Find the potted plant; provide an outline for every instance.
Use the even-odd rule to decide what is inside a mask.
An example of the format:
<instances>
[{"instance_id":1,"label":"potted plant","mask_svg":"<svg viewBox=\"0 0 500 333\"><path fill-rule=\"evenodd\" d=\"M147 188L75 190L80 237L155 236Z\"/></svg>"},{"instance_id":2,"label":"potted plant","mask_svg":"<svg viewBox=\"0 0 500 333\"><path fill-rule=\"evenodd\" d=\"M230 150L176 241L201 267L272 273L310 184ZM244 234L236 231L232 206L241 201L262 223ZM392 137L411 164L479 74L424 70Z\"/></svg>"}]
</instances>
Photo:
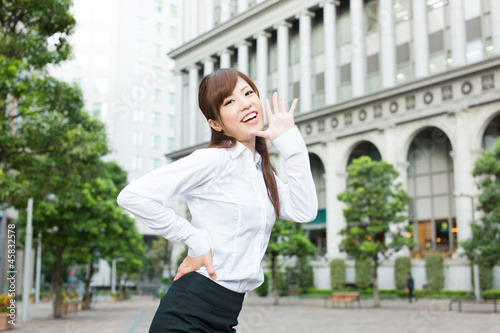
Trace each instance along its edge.
<instances>
[{"instance_id":1,"label":"potted plant","mask_svg":"<svg viewBox=\"0 0 500 333\"><path fill-rule=\"evenodd\" d=\"M76 312L78 309L78 296L75 291L71 291L68 295L69 300L68 307L68 312Z\"/></svg>"}]
</instances>

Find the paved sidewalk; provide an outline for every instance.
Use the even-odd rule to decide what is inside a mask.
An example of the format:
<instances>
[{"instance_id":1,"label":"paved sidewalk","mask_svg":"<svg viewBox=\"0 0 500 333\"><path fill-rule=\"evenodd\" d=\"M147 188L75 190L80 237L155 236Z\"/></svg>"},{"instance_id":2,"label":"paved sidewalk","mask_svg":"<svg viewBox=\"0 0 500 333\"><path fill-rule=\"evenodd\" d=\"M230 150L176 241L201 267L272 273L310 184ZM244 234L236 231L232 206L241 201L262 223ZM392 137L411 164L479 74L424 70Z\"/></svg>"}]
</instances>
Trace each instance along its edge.
<instances>
[{"instance_id":1,"label":"paved sidewalk","mask_svg":"<svg viewBox=\"0 0 500 333\"><path fill-rule=\"evenodd\" d=\"M489 333L498 332L500 325L500 313L493 313L493 305L468 304L463 306L462 312L458 312L455 304L453 311L448 311L449 301L423 300L410 304L403 300L383 300L381 309L373 308L373 300L362 300L362 309L344 307L334 308L330 305L325 309L323 299L282 298L279 306L273 306L270 298L247 297L239 318L238 333L288 333L299 332L314 333L318 332L381 333L429 333L433 332L446 333L470 333L474 332ZM116 303L101 301L95 303L92 310L69 314L58 320L52 319L52 306L48 303L30 305L29 323L18 323L12 333L92 333L134 333L147 332L152 318L156 310L159 300L133 299Z\"/></svg>"}]
</instances>

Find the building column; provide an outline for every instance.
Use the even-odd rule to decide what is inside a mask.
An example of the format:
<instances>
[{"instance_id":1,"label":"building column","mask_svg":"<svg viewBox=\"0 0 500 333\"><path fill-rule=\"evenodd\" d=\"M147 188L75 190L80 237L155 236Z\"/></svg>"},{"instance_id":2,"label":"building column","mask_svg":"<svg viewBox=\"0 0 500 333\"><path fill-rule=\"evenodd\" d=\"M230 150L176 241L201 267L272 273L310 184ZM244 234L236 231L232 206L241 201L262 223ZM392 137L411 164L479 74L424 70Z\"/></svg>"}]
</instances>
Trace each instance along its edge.
<instances>
[{"instance_id":1,"label":"building column","mask_svg":"<svg viewBox=\"0 0 500 333\"><path fill-rule=\"evenodd\" d=\"M219 2L220 8L220 23L223 23L229 20L231 15L231 11L230 4L231 6L231 1L224 0L220 0Z\"/></svg>"},{"instance_id":2,"label":"building column","mask_svg":"<svg viewBox=\"0 0 500 333\"><path fill-rule=\"evenodd\" d=\"M351 0L350 3L351 25L350 34L351 32L351 73L352 97L359 97L365 95L366 77L366 66L365 35L363 27L363 0Z\"/></svg>"},{"instance_id":3,"label":"building column","mask_svg":"<svg viewBox=\"0 0 500 333\"><path fill-rule=\"evenodd\" d=\"M280 95L284 94L287 99L291 97L288 96L289 88L289 77L288 73L289 69L289 30L292 25L285 21L283 21L275 27L277 30L277 36L278 70L278 92Z\"/></svg>"},{"instance_id":4,"label":"building column","mask_svg":"<svg viewBox=\"0 0 500 333\"><path fill-rule=\"evenodd\" d=\"M393 0L380 0L380 6L378 15L380 28L380 56L382 87L387 88L394 86L396 83L396 56L394 24Z\"/></svg>"},{"instance_id":5,"label":"building column","mask_svg":"<svg viewBox=\"0 0 500 333\"><path fill-rule=\"evenodd\" d=\"M262 31L254 37L257 41L257 72L256 83L259 90L260 98L263 103L268 97L268 39L272 35L264 31Z\"/></svg>"},{"instance_id":6,"label":"building column","mask_svg":"<svg viewBox=\"0 0 500 333\"><path fill-rule=\"evenodd\" d=\"M248 0L238 0L237 4L238 6L237 12L240 13L241 13L247 10L248 8Z\"/></svg>"},{"instance_id":7,"label":"building column","mask_svg":"<svg viewBox=\"0 0 500 333\"><path fill-rule=\"evenodd\" d=\"M185 144L183 141L182 129L183 101L183 80L184 72L180 70L175 71L176 79L176 131L175 137L176 139L175 144L176 150L180 150Z\"/></svg>"},{"instance_id":8,"label":"building column","mask_svg":"<svg viewBox=\"0 0 500 333\"><path fill-rule=\"evenodd\" d=\"M337 103L336 73L336 54L335 50L336 46L336 6L333 0L326 0L323 4L323 13L324 17L323 21L324 27L324 47L325 69L324 75L325 95L325 105L331 105Z\"/></svg>"},{"instance_id":9,"label":"building column","mask_svg":"<svg viewBox=\"0 0 500 333\"><path fill-rule=\"evenodd\" d=\"M490 14L492 39L492 43L494 48L494 54L500 54L500 20L498 19L500 16L500 2L497 0L490 0Z\"/></svg>"},{"instance_id":10,"label":"building column","mask_svg":"<svg viewBox=\"0 0 500 333\"><path fill-rule=\"evenodd\" d=\"M190 17L191 15L190 22L190 39L195 39L198 35L198 20L199 22L198 15L198 0L190 0Z\"/></svg>"},{"instance_id":11,"label":"building column","mask_svg":"<svg viewBox=\"0 0 500 333\"><path fill-rule=\"evenodd\" d=\"M413 21L414 56L415 64L415 78L420 78L428 76L429 68L429 50L428 43L427 20L427 6L425 1L412 1Z\"/></svg>"},{"instance_id":12,"label":"building column","mask_svg":"<svg viewBox=\"0 0 500 333\"><path fill-rule=\"evenodd\" d=\"M477 191L472 174L474 166L474 157L472 151L470 138L472 134L470 128L472 114L467 110L460 110L455 112L456 122L455 133L454 133L456 141L452 152L454 176L455 204L455 209L458 231L457 240L459 244L463 241L472 237L470 223L474 214L473 209L476 191ZM458 251L463 251L459 247Z\"/></svg>"},{"instance_id":13,"label":"building column","mask_svg":"<svg viewBox=\"0 0 500 333\"><path fill-rule=\"evenodd\" d=\"M451 49L451 53L453 61L452 65L455 67L458 66L462 66L466 64L466 31L465 26L464 7L463 0L450 0L449 4L450 8L450 27Z\"/></svg>"},{"instance_id":14,"label":"building column","mask_svg":"<svg viewBox=\"0 0 500 333\"><path fill-rule=\"evenodd\" d=\"M227 68L231 67L231 56L233 53L234 52L228 49L225 49L219 53L220 59L220 67L223 68Z\"/></svg>"},{"instance_id":15,"label":"building column","mask_svg":"<svg viewBox=\"0 0 500 333\"><path fill-rule=\"evenodd\" d=\"M237 57L238 55L238 69L239 71L244 73L244 74L248 75L249 69L249 47L253 44L245 40L237 44L238 52Z\"/></svg>"},{"instance_id":16,"label":"building column","mask_svg":"<svg viewBox=\"0 0 500 333\"><path fill-rule=\"evenodd\" d=\"M196 145L198 136L197 134L198 130L198 122L197 120L200 112L198 105L198 94L199 76L199 72L200 66L195 65L191 65L188 69L189 73L189 107L188 112L189 116L188 118L192 126L190 126L189 141L189 145L192 146Z\"/></svg>"},{"instance_id":17,"label":"building column","mask_svg":"<svg viewBox=\"0 0 500 333\"><path fill-rule=\"evenodd\" d=\"M338 141L334 140L326 142L327 159L325 162L326 207L327 223L327 227L326 231L327 235L327 255L330 260L336 258L346 258L345 253L340 252L339 248L342 238L339 233L346 225L345 219L343 215L344 204L337 199L337 195L346 189L346 172L340 164L341 159L337 158L340 150L340 145Z\"/></svg>"},{"instance_id":18,"label":"building column","mask_svg":"<svg viewBox=\"0 0 500 333\"><path fill-rule=\"evenodd\" d=\"M215 21L214 18L214 0L204 0L205 2L206 9L205 16L205 31L207 31L211 30L214 26Z\"/></svg>"},{"instance_id":19,"label":"building column","mask_svg":"<svg viewBox=\"0 0 500 333\"><path fill-rule=\"evenodd\" d=\"M312 110L312 96L311 55L311 38L312 22L311 18L314 17L314 13L306 10L297 17L299 21L300 55L300 71L301 75L300 84L300 112L308 112ZM296 98L296 96L290 96L288 97Z\"/></svg>"}]
</instances>

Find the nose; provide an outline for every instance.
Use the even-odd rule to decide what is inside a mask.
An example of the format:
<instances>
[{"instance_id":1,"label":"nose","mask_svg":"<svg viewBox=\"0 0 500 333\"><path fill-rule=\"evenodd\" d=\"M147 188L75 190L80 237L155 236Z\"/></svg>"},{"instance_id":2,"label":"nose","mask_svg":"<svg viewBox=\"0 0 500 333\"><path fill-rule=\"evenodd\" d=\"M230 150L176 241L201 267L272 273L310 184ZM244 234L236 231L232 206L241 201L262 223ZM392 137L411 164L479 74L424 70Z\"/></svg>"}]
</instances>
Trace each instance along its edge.
<instances>
[{"instance_id":1,"label":"nose","mask_svg":"<svg viewBox=\"0 0 500 333\"><path fill-rule=\"evenodd\" d=\"M249 100L244 97L241 97L240 100L240 107L242 110L246 110L246 109L250 108L251 104Z\"/></svg>"}]
</instances>

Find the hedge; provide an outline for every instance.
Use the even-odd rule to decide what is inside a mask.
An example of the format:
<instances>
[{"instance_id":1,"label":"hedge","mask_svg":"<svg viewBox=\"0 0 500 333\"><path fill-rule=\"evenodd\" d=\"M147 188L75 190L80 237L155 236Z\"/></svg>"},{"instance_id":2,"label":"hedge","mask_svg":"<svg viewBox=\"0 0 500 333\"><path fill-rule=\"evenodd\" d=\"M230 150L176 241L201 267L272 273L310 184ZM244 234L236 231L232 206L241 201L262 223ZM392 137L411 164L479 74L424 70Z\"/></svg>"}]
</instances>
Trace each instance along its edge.
<instances>
[{"instance_id":1,"label":"hedge","mask_svg":"<svg viewBox=\"0 0 500 333\"><path fill-rule=\"evenodd\" d=\"M371 259L369 258L366 258L362 259L356 259L355 262L355 283L358 288L363 289L370 287L371 283L372 274L371 273L372 268L371 267Z\"/></svg>"},{"instance_id":2,"label":"hedge","mask_svg":"<svg viewBox=\"0 0 500 333\"><path fill-rule=\"evenodd\" d=\"M428 290L440 290L444 288L444 264L443 259L440 254L428 254L425 260L426 274L428 285Z\"/></svg>"},{"instance_id":3,"label":"hedge","mask_svg":"<svg viewBox=\"0 0 500 333\"><path fill-rule=\"evenodd\" d=\"M396 289L403 290L406 288L407 282L407 273L411 272L411 259L408 257L397 257L395 261L395 270L394 268L395 279Z\"/></svg>"},{"instance_id":4,"label":"hedge","mask_svg":"<svg viewBox=\"0 0 500 333\"><path fill-rule=\"evenodd\" d=\"M337 258L338 259L333 259L330 263L330 267L331 283L332 289L340 289L344 288L345 284L345 273L346 267L345 263L343 259Z\"/></svg>"}]
</instances>

